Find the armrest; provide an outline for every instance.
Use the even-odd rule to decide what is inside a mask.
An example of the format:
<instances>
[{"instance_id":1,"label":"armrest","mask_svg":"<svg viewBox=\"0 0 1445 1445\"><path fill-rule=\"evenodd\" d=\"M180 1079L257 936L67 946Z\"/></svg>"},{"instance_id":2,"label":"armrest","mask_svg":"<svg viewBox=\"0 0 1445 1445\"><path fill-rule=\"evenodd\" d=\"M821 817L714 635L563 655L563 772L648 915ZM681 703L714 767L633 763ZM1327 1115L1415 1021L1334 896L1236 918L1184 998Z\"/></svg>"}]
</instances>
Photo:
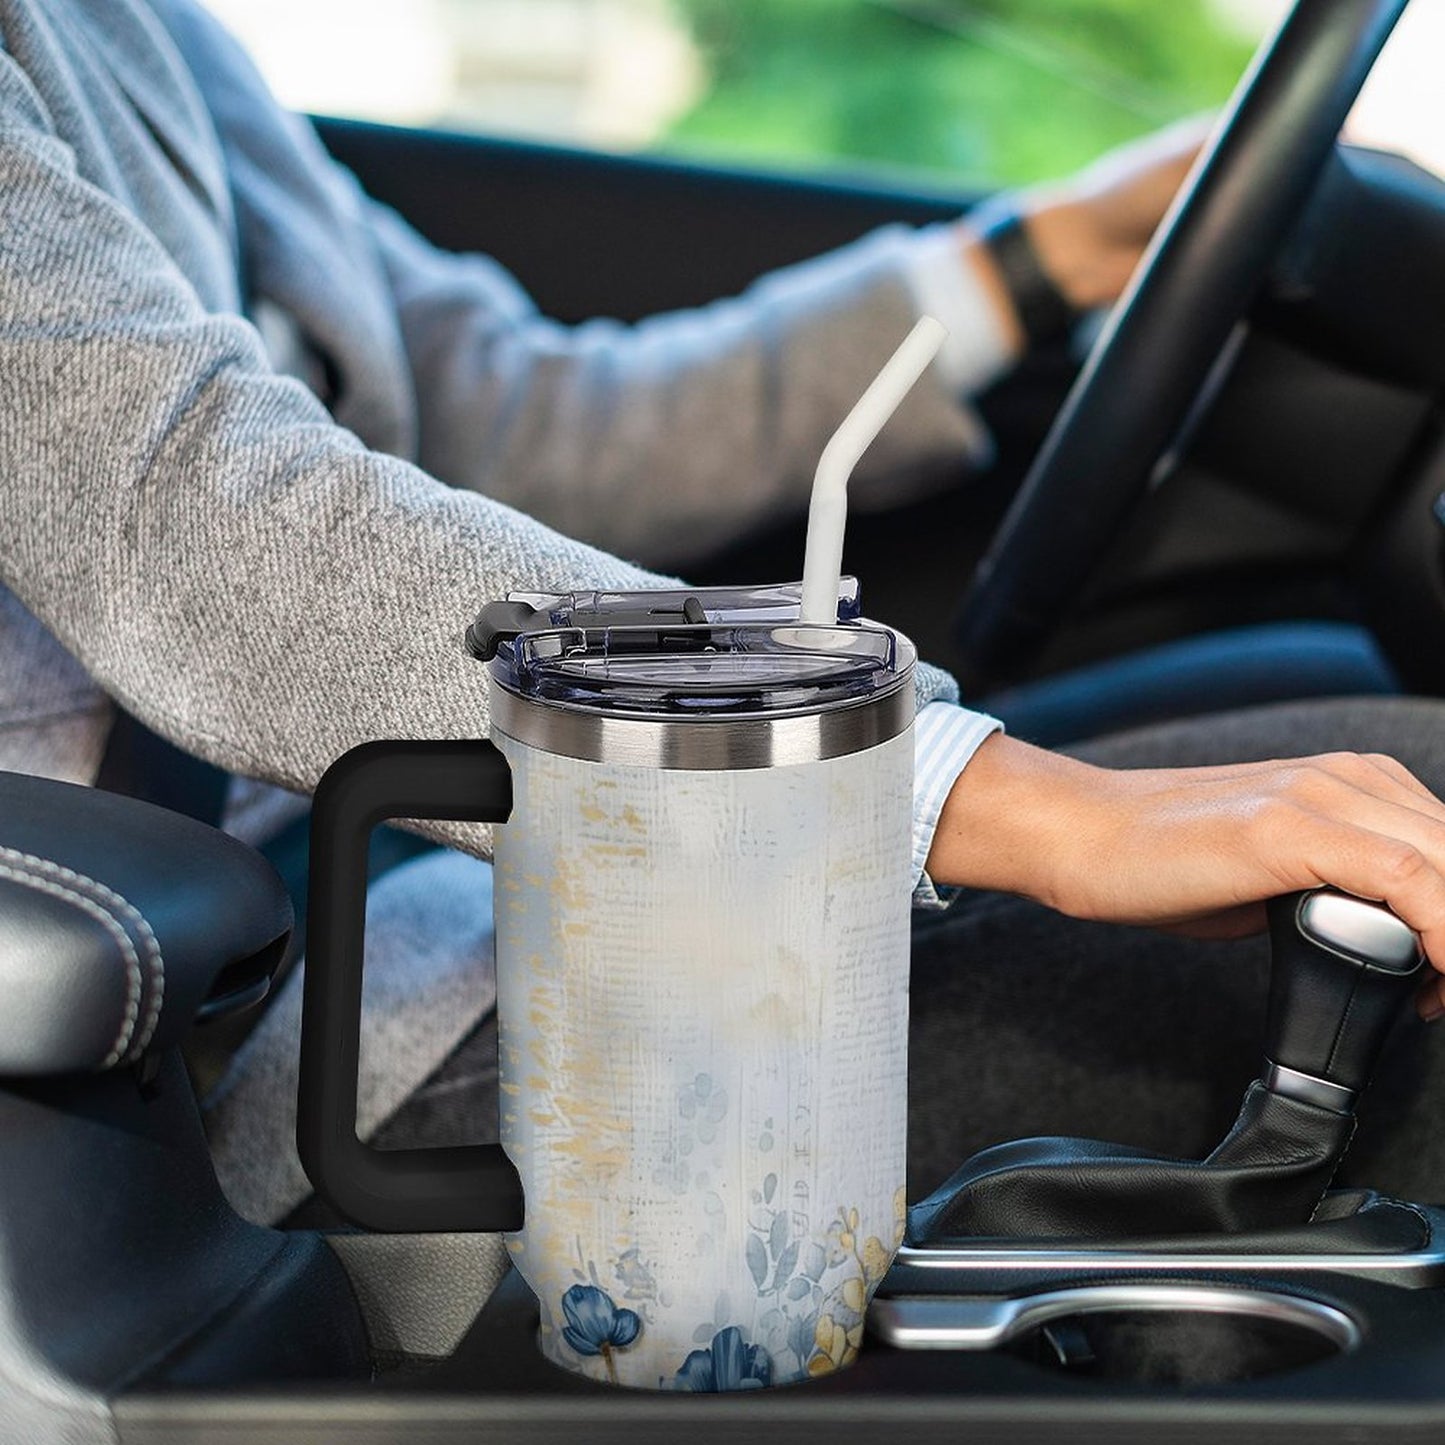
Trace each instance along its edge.
<instances>
[{"instance_id":1,"label":"armrest","mask_svg":"<svg viewBox=\"0 0 1445 1445\"><path fill-rule=\"evenodd\" d=\"M293 922L289 898L269 863L245 845L192 819L125 797L29 776L0 772L0 1076L42 1076L123 1066L178 1040L197 1017L261 998L282 955Z\"/></svg>"}]
</instances>

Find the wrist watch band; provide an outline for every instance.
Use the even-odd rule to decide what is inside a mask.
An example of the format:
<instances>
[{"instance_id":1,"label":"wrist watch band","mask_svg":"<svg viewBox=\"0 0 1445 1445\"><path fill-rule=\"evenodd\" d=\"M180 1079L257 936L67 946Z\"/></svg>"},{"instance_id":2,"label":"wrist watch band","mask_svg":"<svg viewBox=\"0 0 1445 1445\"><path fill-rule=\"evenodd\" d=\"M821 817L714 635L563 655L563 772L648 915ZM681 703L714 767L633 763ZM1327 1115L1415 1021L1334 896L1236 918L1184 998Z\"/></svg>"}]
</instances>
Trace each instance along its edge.
<instances>
[{"instance_id":1,"label":"wrist watch band","mask_svg":"<svg viewBox=\"0 0 1445 1445\"><path fill-rule=\"evenodd\" d=\"M1046 272L1024 226L1023 218L1016 212L1009 211L985 223L980 232L981 239L1000 270L1029 344L1035 345L1060 339L1070 333L1079 315Z\"/></svg>"}]
</instances>

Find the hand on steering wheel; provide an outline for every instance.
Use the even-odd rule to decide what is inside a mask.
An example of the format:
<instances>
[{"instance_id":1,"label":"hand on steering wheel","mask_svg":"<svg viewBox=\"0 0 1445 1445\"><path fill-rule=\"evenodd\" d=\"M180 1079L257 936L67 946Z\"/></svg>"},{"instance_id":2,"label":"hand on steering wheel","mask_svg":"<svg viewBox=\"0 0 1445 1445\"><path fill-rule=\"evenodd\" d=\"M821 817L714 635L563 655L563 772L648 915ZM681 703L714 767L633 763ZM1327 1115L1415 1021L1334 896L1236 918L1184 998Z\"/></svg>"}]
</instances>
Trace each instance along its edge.
<instances>
[{"instance_id":1,"label":"hand on steering wheel","mask_svg":"<svg viewBox=\"0 0 1445 1445\"><path fill-rule=\"evenodd\" d=\"M1214 120L1208 117L1188 119L1111 151L1080 172L1060 182L1031 189L1018 198L1026 229L1045 271L1076 310L1083 311L1110 305L1122 294L1151 239L1198 156Z\"/></svg>"},{"instance_id":2,"label":"hand on steering wheel","mask_svg":"<svg viewBox=\"0 0 1445 1445\"><path fill-rule=\"evenodd\" d=\"M1407 0L1300 0L1243 84L1099 339L982 564L964 606L959 639L966 677L976 689L1016 676L1078 598L1143 495L1236 324L1245 315L1331 154L1336 135Z\"/></svg>"},{"instance_id":3,"label":"hand on steering wheel","mask_svg":"<svg viewBox=\"0 0 1445 1445\"><path fill-rule=\"evenodd\" d=\"M1018 214L1042 270L1074 312L1083 312L1110 305L1120 296L1203 144L1209 123L1195 117L1113 150L1068 179L1030 188L1007 199L1008 211ZM1010 352L1016 355L1025 349L1027 338L1007 282L974 219L966 216L957 226L961 256L991 303L994 319Z\"/></svg>"}]
</instances>

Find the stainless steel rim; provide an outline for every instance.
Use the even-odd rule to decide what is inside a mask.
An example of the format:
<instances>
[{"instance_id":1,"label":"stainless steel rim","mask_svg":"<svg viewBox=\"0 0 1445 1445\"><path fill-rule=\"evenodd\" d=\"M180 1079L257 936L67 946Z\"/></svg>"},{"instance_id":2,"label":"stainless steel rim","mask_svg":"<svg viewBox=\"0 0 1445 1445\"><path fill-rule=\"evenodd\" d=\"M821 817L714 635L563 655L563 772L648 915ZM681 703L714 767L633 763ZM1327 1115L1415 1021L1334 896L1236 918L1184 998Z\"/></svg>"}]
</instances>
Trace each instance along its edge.
<instances>
[{"instance_id":1,"label":"stainless steel rim","mask_svg":"<svg viewBox=\"0 0 1445 1445\"><path fill-rule=\"evenodd\" d=\"M1201 1285L1163 1285L1125 1284L1066 1288L1012 1298L992 1296L917 1296L874 1300L869 1315L870 1327L886 1342L898 1348L990 1350L1050 1321L1078 1314L1148 1311L1181 1311L1233 1315L1297 1325L1327 1339L1341 1350L1353 1349L1361 1340L1361 1329L1345 1311L1317 1301L1277 1292Z\"/></svg>"},{"instance_id":2,"label":"stainless steel rim","mask_svg":"<svg viewBox=\"0 0 1445 1445\"><path fill-rule=\"evenodd\" d=\"M632 717L571 709L521 698L489 679L492 726L509 739L549 752L595 762L677 770L757 769L818 761L862 751L897 737L912 724L916 705L911 667L902 674L897 687L856 704L800 715L666 719Z\"/></svg>"}]
</instances>

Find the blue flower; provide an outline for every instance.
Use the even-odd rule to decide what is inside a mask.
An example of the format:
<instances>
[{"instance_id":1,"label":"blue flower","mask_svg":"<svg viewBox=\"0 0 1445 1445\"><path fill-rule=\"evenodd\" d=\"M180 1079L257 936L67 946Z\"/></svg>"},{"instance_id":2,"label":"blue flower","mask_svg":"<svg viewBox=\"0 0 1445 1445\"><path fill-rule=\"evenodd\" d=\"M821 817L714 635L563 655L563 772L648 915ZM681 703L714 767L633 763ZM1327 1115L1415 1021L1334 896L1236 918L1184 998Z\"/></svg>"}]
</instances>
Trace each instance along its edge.
<instances>
[{"instance_id":1,"label":"blue flower","mask_svg":"<svg viewBox=\"0 0 1445 1445\"><path fill-rule=\"evenodd\" d=\"M695 1350L688 1355L675 1377L676 1388L694 1392L719 1392L756 1389L770 1385L771 1359L763 1347L745 1344L740 1328L731 1326L714 1335L709 1349Z\"/></svg>"},{"instance_id":2,"label":"blue flower","mask_svg":"<svg viewBox=\"0 0 1445 1445\"><path fill-rule=\"evenodd\" d=\"M592 1285L575 1285L567 1290L562 1299L562 1306L567 1322L562 1331L563 1339L578 1353L585 1356L605 1355L609 1360L612 1348L625 1348L635 1341L641 1330L641 1320L638 1314L630 1309L618 1308L604 1291Z\"/></svg>"}]
</instances>

